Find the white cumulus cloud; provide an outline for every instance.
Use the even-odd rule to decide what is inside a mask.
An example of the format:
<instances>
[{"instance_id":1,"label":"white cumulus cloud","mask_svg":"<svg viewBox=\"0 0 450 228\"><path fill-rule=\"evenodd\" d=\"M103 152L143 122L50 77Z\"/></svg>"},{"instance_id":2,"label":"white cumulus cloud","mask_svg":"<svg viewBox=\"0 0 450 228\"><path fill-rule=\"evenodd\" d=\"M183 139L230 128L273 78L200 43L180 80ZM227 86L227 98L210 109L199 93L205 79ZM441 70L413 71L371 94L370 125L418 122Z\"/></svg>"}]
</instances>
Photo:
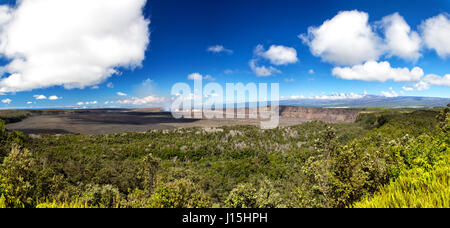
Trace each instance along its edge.
<instances>
[{"instance_id":1,"label":"white cumulus cloud","mask_svg":"<svg viewBox=\"0 0 450 228\"><path fill-rule=\"evenodd\" d=\"M33 97L37 100L58 100L63 98L61 97L57 97L59 96L53 95L48 97L44 95L33 95Z\"/></svg>"},{"instance_id":2,"label":"white cumulus cloud","mask_svg":"<svg viewBox=\"0 0 450 228\"><path fill-rule=\"evenodd\" d=\"M259 63L260 61L267 60L272 64L278 66L282 65L286 65L298 62L297 51L293 48L280 45L273 45L267 50L264 49L263 45L258 45L254 48L253 55L253 59L249 60L249 65L252 71L259 77L267 77L276 74L281 73L281 71L274 67L269 65L270 66L263 65Z\"/></svg>"},{"instance_id":3,"label":"white cumulus cloud","mask_svg":"<svg viewBox=\"0 0 450 228\"><path fill-rule=\"evenodd\" d=\"M440 14L440 15L430 18L423 22L420 27L422 31L422 34L425 45L430 49L434 49L440 57L445 58L450 56L450 19L448 15Z\"/></svg>"},{"instance_id":4,"label":"white cumulus cloud","mask_svg":"<svg viewBox=\"0 0 450 228\"><path fill-rule=\"evenodd\" d=\"M120 96L127 96L127 94L122 92L117 92L117 95Z\"/></svg>"},{"instance_id":5,"label":"white cumulus cloud","mask_svg":"<svg viewBox=\"0 0 450 228\"><path fill-rule=\"evenodd\" d=\"M0 101L5 104L9 104L13 101L11 99L7 98Z\"/></svg>"},{"instance_id":6,"label":"white cumulus cloud","mask_svg":"<svg viewBox=\"0 0 450 228\"><path fill-rule=\"evenodd\" d=\"M33 97L37 100L45 100L48 98L44 95L33 95Z\"/></svg>"},{"instance_id":7,"label":"white cumulus cloud","mask_svg":"<svg viewBox=\"0 0 450 228\"><path fill-rule=\"evenodd\" d=\"M431 85L423 81L419 81L421 82L416 83L414 86L415 89L419 91L427 90L430 89L431 86L429 86Z\"/></svg>"},{"instance_id":8,"label":"white cumulus cloud","mask_svg":"<svg viewBox=\"0 0 450 228\"><path fill-rule=\"evenodd\" d=\"M280 45L273 45L266 51L262 45L258 45L255 49L255 55L256 55L269 60L273 65L285 65L294 63L298 62L297 53L296 49L293 48Z\"/></svg>"},{"instance_id":9,"label":"white cumulus cloud","mask_svg":"<svg viewBox=\"0 0 450 228\"><path fill-rule=\"evenodd\" d=\"M351 65L358 64L370 60L377 60L383 54L384 50L380 48L382 41L373 30L372 26L368 23L369 17L367 13L354 10L340 12L333 18L324 22L320 27L308 27L308 34L303 34L299 35L303 42L309 46L313 55L321 57L323 61L341 65Z\"/></svg>"},{"instance_id":10,"label":"white cumulus cloud","mask_svg":"<svg viewBox=\"0 0 450 228\"><path fill-rule=\"evenodd\" d=\"M450 87L450 74L445 75L441 77L441 76L433 74L429 74L423 77L422 77L420 81L416 82L413 87L405 87L404 85L403 90L406 91L413 91L415 90L420 91L427 90L431 88L431 86L446 86Z\"/></svg>"},{"instance_id":11,"label":"white cumulus cloud","mask_svg":"<svg viewBox=\"0 0 450 228\"><path fill-rule=\"evenodd\" d=\"M55 95L48 97L49 100L57 100L62 99L62 98Z\"/></svg>"},{"instance_id":12,"label":"white cumulus cloud","mask_svg":"<svg viewBox=\"0 0 450 228\"><path fill-rule=\"evenodd\" d=\"M2 67L3 76L0 80L0 92L16 92L55 86L63 86L68 89L75 88L83 88L101 83L114 74L119 73L119 69L139 66L145 57L145 52L149 42L149 20L143 17L142 10L147 0L21 0L14 7L0 6L0 54L11 60L8 64Z\"/></svg>"},{"instance_id":13,"label":"white cumulus cloud","mask_svg":"<svg viewBox=\"0 0 450 228\"><path fill-rule=\"evenodd\" d=\"M257 76L262 77L266 77L276 73L281 73L281 71L271 66L267 67L263 65L262 66L258 66L257 64L257 60L255 59L253 59L249 61L249 65L252 70Z\"/></svg>"},{"instance_id":14,"label":"white cumulus cloud","mask_svg":"<svg viewBox=\"0 0 450 228\"><path fill-rule=\"evenodd\" d=\"M428 75L427 75L419 82L415 85L415 88L420 91L421 90L426 90L430 88L432 86L430 85L441 86L450 86L450 74L448 74L442 77L434 74L430 74Z\"/></svg>"},{"instance_id":15,"label":"white cumulus cloud","mask_svg":"<svg viewBox=\"0 0 450 228\"><path fill-rule=\"evenodd\" d=\"M424 81L432 85L443 86L450 86L450 74L448 74L442 77L438 76L439 75L429 74L431 75L427 75L424 79Z\"/></svg>"},{"instance_id":16,"label":"white cumulus cloud","mask_svg":"<svg viewBox=\"0 0 450 228\"><path fill-rule=\"evenodd\" d=\"M332 70L332 74L337 77L348 80L376 81L384 82L388 80L392 80L398 82L404 82L419 81L423 77L424 73L422 69L418 67L414 67L411 71L407 68L392 68L389 62L383 62L369 61L361 65L357 65L350 67L336 67Z\"/></svg>"},{"instance_id":17,"label":"white cumulus cloud","mask_svg":"<svg viewBox=\"0 0 450 228\"><path fill-rule=\"evenodd\" d=\"M395 12L394 14L384 17L381 22L384 32L385 36L385 40L387 47L387 51L390 56L397 56L404 59L409 60L415 61L421 56L420 52L421 46L421 39L418 33L414 31L411 31L411 29L402 16Z\"/></svg>"}]
</instances>

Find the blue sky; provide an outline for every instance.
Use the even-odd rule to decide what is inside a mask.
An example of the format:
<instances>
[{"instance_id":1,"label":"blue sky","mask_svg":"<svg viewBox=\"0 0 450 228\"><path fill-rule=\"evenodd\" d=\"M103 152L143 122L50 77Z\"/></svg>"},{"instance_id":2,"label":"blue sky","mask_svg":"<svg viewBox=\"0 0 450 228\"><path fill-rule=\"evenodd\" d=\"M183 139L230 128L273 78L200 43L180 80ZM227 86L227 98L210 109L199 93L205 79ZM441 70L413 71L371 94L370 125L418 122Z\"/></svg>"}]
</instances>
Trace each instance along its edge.
<instances>
[{"instance_id":1,"label":"blue sky","mask_svg":"<svg viewBox=\"0 0 450 228\"><path fill-rule=\"evenodd\" d=\"M415 86L422 80L397 80L395 75L383 81L360 79L348 80L348 75L337 75L332 73L335 68L349 68L365 64L369 59L349 64L342 64L326 59L323 54L312 54L312 43L319 35L315 33L308 37L308 28L320 28L326 20L333 20L340 12L356 10L369 16L368 23L375 35L382 39L381 44L386 40L381 23L384 17L397 13L422 40L419 52L421 56L412 60L392 53L387 49L372 60L377 63L388 62L392 69L418 67L424 71L422 79L432 74L443 79L450 71L450 55L445 51L450 49L449 42L439 43L440 47L426 44L421 26L426 20L441 15L446 19L450 11L450 0L410 1L299 1L241 0L237 1L221 0L149 0L143 4L142 16L149 22L147 31L143 31L144 36L148 36L149 43L143 41L140 33L131 41L140 40L143 56L138 52L125 54L130 56L125 60L112 59L107 61L99 61L106 69L115 69L117 73L101 76L94 80L97 75L83 79L71 80L79 74L64 71L42 71L30 63L28 68L19 68L24 80L32 80L36 79L35 83L17 89L9 84L0 97L0 108L80 107L153 106L160 101L156 98L170 97L170 88L177 82L193 83L187 76L195 72L209 77L219 84L240 82L247 83L251 82L280 83L280 95L284 97L299 96L312 97L337 93L352 94L370 94L377 95L450 97L450 88L444 80L429 84L425 90ZM272 47L283 47L285 51L296 49L296 60L287 60L281 64L273 64L278 57L267 52ZM0 51L2 55L1 65L7 66L23 49L11 47L10 51ZM278 70L269 76L258 76L248 63L254 58L257 67L273 68ZM28 11L20 10L22 6L15 6L14 1L0 1L2 5L8 4L25 18L27 12L33 12L33 6L28 6ZM36 78L39 72L48 72L55 75L44 80L49 80L41 84ZM50 79L66 73L71 81L62 82ZM58 24L36 24L46 32L49 26L57 30ZM25 50L25 56L39 56L34 48ZM138 5L130 7L129 14L124 15L124 21L135 16L131 14ZM15 71L6 69L1 79L9 78ZM57 51L46 52L59 57L59 50L64 50L65 46L58 46ZM76 62L63 61L67 69L72 69L71 64L78 66ZM225 48L220 52L207 51L213 46ZM133 101L150 96L149 102L133 103ZM255 48L261 44L263 48L260 54L255 53ZM441 37L449 32L445 27L439 32ZM308 38L310 45L298 36L302 34ZM35 95L44 95L47 99L36 99ZM40 38L46 41L46 34L40 34ZM57 100L49 100L49 96L57 96ZM130 25L117 23L126 29ZM73 16L79 15L75 7ZM76 86L67 86L80 81ZM104 50L94 48L92 52ZM17 27L21 24L10 23ZM11 29L11 38L15 33ZM441 49L441 56L436 52ZM34 40L32 36L25 39ZM120 37L121 41L129 39ZM58 10L57 4L53 10ZM108 36L116 34L112 32Z\"/></svg>"}]
</instances>

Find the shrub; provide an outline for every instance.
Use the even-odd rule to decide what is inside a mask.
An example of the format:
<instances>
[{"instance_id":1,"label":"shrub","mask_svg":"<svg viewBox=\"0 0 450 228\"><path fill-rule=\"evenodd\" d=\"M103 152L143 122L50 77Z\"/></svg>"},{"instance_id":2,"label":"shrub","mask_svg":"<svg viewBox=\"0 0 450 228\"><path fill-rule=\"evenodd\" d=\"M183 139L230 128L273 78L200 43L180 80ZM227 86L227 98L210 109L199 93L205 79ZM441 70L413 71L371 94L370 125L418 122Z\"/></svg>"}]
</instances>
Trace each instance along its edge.
<instances>
[{"instance_id":1,"label":"shrub","mask_svg":"<svg viewBox=\"0 0 450 228\"><path fill-rule=\"evenodd\" d=\"M102 185L104 186L88 184L86 187L84 192L82 193L80 198L81 202L86 202L87 205L96 207L107 208L118 208L120 205L120 197L119 190L115 187L111 185Z\"/></svg>"},{"instance_id":2,"label":"shrub","mask_svg":"<svg viewBox=\"0 0 450 228\"><path fill-rule=\"evenodd\" d=\"M0 170L0 195L2 195L3 203L7 207L28 207L33 206L34 202L35 184L35 173L33 161L30 152L26 149L21 149L17 146L14 146L9 155L5 159Z\"/></svg>"},{"instance_id":3,"label":"shrub","mask_svg":"<svg viewBox=\"0 0 450 228\"><path fill-rule=\"evenodd\" d=\"M3 195L5 203L7 207L35 207L37 199L48 197L56 193L63 191L66 183L62 175L54 172L54 170L40 166L33 157L31 152L27 149L22 149L18 146L14 144L8 156L5 158L0 170L0 195Z\"/></svg>"},{"instance_id":4,"label":"shrub","mask_svg":"<svg viewBox=\"0 0 450 228\"><path fill-rule=\"evenodd\" d=\"M283 199L278 191L276 191L272 183L268 179L264 179L258 183L257 182L258 187L255 187L255 185L250 183L240 184L232 190L227 198L224 203L225 207L232 208L276 208L287 207L283 203Z\"/></svg>"},{"instance_id":5,"label":"shrub","mask_svg":"<svg viewBox=\"0 0 450 228\"><path fill-rule=\"evenodd\" d=\"M149 207L154 208L205 208L211 206L211 204L209 200L201 189L189 180L185 179L181 179L166 184L162 183L158 183L154 194L150 197L149 202Z\"/></svg>"},{"instance_id":6,"label":"shrub","mask_svg":"<svg viewBox=\"0 0 450 228\"><path fill-rule=\"evenodd\" d=\"M257 190L250 184L239 184L238 186L231 191L225 202L225 206L227 207L234 208L258 208L257 197Z\"/></svg>"},{"instance_id":7,"label":"shrub","mask_svg":"<svg viewBox=\"0 0 450 228\"><path fill-rule=\"evenodd\" d=\"M447 158L443 164L430 171L426 171L422 168L416 168L406 171L397 179L381 189L373 198L366 198L359 202L354 204L353 207L360 208L446 208L450 207L450 167L449 165L450 159Z\"/></svg>"},{"instance_id":8,"label":"shrub","mask_svg":"<svg viewBox=\"0 0 450 228\"><path fill-rule=\"evenodd\" d=\"M5 137L7 132L6 131L6 126L4 122L5 121L0 120L0 139L4 139Z\"/></svg>"},{"instance_id":9,"label":"shrub","mask_svg":"<svg viewBox=\"0 0 450 228\"><path fill-rule=\"evenodd\" d=\"M450 134L448 134L448 121L450 120L449 109L446 108L438 115L439 125L441 133L434 136L423 135L414 140L410 141L404 150L398 151L395 155L400 158L400 163L394 168L398 170L398 175L391 179L391 183L379 189L381 190L373 197L367 196L360 202L355 203L352 207L365 208L369 207L382 208L399 208L403 207L414 208L450 208Z\"/></svg>"},{"instance_id":10,"label":"shrub","mask_svg":"<svg viewBox=\"0 0 450 228\"><path fill-rule=\"evenodd\" d=\"M9 151L8 150L8 143L6 142L7 138L7 134L6 127L3 121L1 119L0 122L0 163L4 162L3 161L3 158L7 155Z\"/></svg>"}]
</instances>

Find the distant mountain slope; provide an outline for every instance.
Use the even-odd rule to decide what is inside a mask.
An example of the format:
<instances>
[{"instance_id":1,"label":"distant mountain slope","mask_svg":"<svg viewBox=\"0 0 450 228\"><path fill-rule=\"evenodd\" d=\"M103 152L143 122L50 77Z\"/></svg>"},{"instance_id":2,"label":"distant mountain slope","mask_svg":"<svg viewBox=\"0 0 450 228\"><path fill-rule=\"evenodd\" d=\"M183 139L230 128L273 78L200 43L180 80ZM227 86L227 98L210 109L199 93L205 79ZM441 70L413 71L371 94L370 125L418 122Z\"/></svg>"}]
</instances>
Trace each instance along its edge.
<instances>
[{"instance_id":1,"label":"distant mountain slope","mask_svg":"<svg viewBox=\"0 0 450 228\"><path fill-rule=\"evenodd\" d=\"M390 97L392 98L381 96L367 95L362 98L352 99L351 98L345 99L315 99L311 98L290 100L284 100L280 101L280 105L285 106L295 106L318 107L378 107L401 108L422 108L441 107L445 106L450 102L450 98L419 97L410 97L406 96L398 97Z\"/></svg>"}]
</instances>

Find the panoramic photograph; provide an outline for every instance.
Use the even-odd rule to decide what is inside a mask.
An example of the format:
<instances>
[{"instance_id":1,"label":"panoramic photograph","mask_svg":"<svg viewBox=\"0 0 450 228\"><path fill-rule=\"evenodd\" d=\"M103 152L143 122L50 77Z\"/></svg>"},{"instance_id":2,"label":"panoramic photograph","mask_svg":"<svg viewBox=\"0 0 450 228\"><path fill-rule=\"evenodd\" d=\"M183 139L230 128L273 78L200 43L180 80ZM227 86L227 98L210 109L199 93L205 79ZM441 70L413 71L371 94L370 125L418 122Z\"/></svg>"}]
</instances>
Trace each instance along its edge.
<instances>
[{"instance_id":1,"label":"panoramic photograph","mask_svg":"<svg viewBox=\"0 0 450 228\"><path fill-rule=\"evenodd\" d=\"M280 208L450 208L450 0L404 0L390 1L322 0L315 1L281 0L0 0L0 208L175 208L187 210L173 218L176 222L205 224L264 223ZM233 212L246 207L247 215ZM203 215L196 208L212 210Z\"/></svg>"}]
</instances>

